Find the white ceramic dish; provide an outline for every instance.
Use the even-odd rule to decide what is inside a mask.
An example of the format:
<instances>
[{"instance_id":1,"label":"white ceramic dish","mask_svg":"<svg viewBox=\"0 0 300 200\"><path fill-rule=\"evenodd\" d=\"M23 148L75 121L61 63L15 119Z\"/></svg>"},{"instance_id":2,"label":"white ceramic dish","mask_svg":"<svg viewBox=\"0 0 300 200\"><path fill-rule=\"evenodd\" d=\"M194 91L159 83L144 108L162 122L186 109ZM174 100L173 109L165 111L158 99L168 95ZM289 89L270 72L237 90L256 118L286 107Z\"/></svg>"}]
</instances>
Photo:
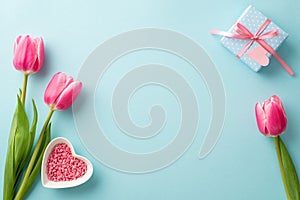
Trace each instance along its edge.
<instances>
[{"instance_id":1,"label":"white ceramic dish","mask_svg":"<svg viewBox=\"0 0 300 200\"><path fill-rule=\"evenodd\" d=\"M62 137L58 137L58 138L53 139L48 145L45 151L42 162L41 175L41 177L42 185L47 188L65 188L74 187L82 184L89 180L93 173L93 167L91 163L87 158L77 155L76 154L74 150L73 145L67 139ZM84 161L87 165L87 170L85 174L81 177L76 179L77 180L67 181L55 182L48 179L48 176L46 172L47 170L47 163L49 156L56 145L61 143L65 143L70 147L72 154L74 157Z\"/></svg>"}]
</instances>

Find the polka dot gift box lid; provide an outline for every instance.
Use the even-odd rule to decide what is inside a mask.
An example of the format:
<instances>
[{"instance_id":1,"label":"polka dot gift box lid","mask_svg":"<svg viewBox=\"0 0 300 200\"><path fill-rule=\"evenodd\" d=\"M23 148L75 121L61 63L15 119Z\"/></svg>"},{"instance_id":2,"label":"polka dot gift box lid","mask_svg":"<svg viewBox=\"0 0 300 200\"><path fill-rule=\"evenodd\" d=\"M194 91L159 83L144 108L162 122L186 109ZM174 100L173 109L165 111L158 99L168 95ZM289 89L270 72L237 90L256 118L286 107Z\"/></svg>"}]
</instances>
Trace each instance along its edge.
<instances>
[{"instance_id":1,"label":"polka dot gift box lid","mask_svg":"<svg viewBox=\"0 0 300 200\"><path fill-rule=\"evenodd\" d=\"M269 58L271 55L263 48L257 42L253 42L252 44L240 58L243 62L256 72L260 70L263 66L267 66L269 63ZM248 29L251 33L255 34L262 26L268 18L259 11L253 6L250 5L243 13L238 19L236 23L230 28L228 32L235 34L236 32L235 27L238 22ZM263 39L269 45L276 51L278 48L288 36L288 33L287 33L272 21L271 21L260 35L267 33L274 30L278 30L278 35L271 38ZM249 40L240 39L223 36L221 39L221 43L230 51L235 55L238 55L243 49L248 44Z\"/></svg>"}]
</instances>

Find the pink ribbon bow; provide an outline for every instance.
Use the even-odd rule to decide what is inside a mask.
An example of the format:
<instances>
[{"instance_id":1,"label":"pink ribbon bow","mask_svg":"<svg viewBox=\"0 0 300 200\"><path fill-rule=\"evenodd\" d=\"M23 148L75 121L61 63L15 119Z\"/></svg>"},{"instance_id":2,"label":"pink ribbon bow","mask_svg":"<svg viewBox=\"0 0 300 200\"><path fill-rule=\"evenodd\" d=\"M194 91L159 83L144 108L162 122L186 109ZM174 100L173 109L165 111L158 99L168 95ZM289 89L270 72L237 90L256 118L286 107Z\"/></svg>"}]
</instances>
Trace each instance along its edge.
<instances>
[{"instance_id":1,"label":"pink ribbon bow","mask_svg":"<svg viewBox=\"0 0 300 200\"><path fill-rule=\"evenodd\" d=\"M262 47L269 53L275 57L278 61L290 75L294 75L293 71L285 62L279 55L268 43L263 40L265 39L269 39L275 37L279 34L279 32L276 28L276 30L272 30L263 34L262 33L270 23L272 21L269 19L267 19L255 34L252 34L245 26L238 22L235 27L236 34L228 32L216 30L212 30L210 34L215 34L227 37L245 40L249 40L249 41L237 55L238 58L241 58L245 52L249 49L254 42L256 42Z\"/></svg>"}]
</instances>

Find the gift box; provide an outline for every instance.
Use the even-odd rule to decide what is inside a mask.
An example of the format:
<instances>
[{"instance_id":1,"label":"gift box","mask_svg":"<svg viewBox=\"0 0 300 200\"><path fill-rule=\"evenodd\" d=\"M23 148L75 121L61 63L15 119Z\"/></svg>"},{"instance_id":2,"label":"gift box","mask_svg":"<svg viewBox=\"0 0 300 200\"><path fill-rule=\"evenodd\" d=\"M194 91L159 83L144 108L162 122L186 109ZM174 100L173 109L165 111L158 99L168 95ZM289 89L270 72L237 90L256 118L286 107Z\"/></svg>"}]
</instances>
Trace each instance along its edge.
<instances>
[{"instance_id":1,"label":"gift box","mask_svg":"<svg viewBox=\"0 0 300 200\"><path fill-rule=\"evenodd\" d=\"M238 22L254 35L261 36L264 41L265 42L276 51L288 36L288 33L287 33L277 25L265 16L253 6L249 6L238 19L236 23L231 27L227 33L238 34L243 34L236 30L238 29L236 28ZM269 63L270 51L268 51L258 42L254 39L249 46L249 40L245 39L241 39L234 37L229 37L225 34L221 39L221 43L230 51L235 55L240 55L240 60L242 61L252 69L256 72L260 70L262 66L267 66ZM265 24L268 19L270 23ZM259 29L263 30L258 34ZM265 34L270 36L262 36ZM240 51L244 51L242 55ZM292 74L292 70L288 73ZM277 53L275 53L277 59Z\"/></svg>"}]
</instances>

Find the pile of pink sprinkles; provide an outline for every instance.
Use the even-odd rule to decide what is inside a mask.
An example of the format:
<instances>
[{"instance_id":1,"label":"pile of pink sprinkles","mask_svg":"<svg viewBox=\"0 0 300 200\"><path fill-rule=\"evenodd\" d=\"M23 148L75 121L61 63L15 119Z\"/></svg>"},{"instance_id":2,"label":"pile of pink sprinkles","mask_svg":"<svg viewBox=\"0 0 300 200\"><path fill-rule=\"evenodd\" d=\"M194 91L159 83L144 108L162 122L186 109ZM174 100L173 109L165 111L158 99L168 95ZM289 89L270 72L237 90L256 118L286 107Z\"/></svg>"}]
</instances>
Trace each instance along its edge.
<instances>
[{"instance_id":1,"label":"pile of pink sprinkles","mask_svg":"<svg viewBox=\"0 0 300 200\"><path fill-rule=\"evenodd\" d=\"M48 176L48 179L55 182L66 181L70 181L75 180L81 177L86 173L87 169L87 165L84 161L74 157L69 146L65 143L58 143L53 149L50 155L49 156L47 163L47 167L46 171Z\"/></svg>"}]
</instances>

